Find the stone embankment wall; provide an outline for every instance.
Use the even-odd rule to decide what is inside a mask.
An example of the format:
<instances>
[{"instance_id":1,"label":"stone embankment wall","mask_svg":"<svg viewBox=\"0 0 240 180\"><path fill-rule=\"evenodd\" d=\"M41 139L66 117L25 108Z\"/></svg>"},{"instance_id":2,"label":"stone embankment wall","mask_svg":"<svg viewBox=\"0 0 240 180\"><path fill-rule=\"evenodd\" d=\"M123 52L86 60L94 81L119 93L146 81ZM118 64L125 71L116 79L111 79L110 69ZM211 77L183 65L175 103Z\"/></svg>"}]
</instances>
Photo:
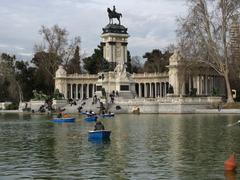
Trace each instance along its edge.
<instances>
[{"instance_id":1,"label":"stone embankment wall","mask_svg":"<svg viewBox=\"0 0 240 180\"><path fill-rule=\"evenodd\" d=\"M175 97L177 98L170 98L166 97L168 98L145 99L140 99L140 98L128 100L120 99L118 99L114 102L121 107L121 113L132 113L134 109L138 108L140 109L140 113L197 113L198 110L203 109L208 109L212 107L212 104L215 104L221 102L221 98L219 97L196 97L192 98L188 97L181 98Z\"/></svg>"}]
</instances>

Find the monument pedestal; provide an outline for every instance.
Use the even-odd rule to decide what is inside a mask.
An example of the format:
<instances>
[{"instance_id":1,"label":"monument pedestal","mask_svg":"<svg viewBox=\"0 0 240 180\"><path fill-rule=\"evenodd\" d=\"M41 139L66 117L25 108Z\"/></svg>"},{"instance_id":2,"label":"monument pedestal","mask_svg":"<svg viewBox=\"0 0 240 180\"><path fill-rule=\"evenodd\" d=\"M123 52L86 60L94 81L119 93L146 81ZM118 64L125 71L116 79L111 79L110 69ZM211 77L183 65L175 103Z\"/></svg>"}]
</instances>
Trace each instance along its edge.
<instances>
[{"instance_id":1,"label":"monument pedestal","mask_svg":"<svg viewBox=\"0 0 240 180\"><path fill-rule=\"evenodd\" d=\"M98 80L96 84L97 88L97 90L96 94L101 97L102 96L102 89L103 87L105 91L107 96L108 96L114 92L116 95L116 93L123 98L133 99L136 95L135 88L135 83L131 77L131 74L127 72L126 71L124 64L118 64L115 69L116 70L108 72L100 73L99 76L100 77Z\"/></svg>"}]
</instances>

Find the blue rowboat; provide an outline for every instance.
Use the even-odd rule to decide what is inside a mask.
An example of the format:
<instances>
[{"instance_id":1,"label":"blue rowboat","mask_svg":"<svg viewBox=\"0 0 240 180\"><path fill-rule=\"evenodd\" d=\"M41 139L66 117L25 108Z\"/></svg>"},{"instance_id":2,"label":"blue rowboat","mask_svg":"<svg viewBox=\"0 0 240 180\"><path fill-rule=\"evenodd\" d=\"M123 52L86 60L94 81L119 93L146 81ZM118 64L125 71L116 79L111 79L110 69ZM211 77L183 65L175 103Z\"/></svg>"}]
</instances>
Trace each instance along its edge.
<instances>
[{"instance_id":1,"label":"blue rowboat","mask_svg":"<svg viewBox=\"0 0 240 180\"><path fill-rule=\"evenodd\" d=\"M105 130L98 130L94 131L89 131L88 134L88 138L91 140L103 140L110 139L110 137L111 131Z\"/></svg>"},{"instance_id":2,"label":"blue rowboat","mask_svg":"<svg viewBox=\"0 0 240 180\"><path fill-rule=\"evenodd\" d=\"M100 117L105 118L114 117L114 114L112 113L110 114L103 114L99 115Z\"/></svg>"},{"instance_id":3,"label":"blue rowboat","mask_svg":"<svg viewBox=\"0 0 240 180\"><path fill-rule=\"evenodd\" d=\"M75 118L53 118L55 119L51 120L51 122L58 123L71 123L75 122Z\"/></svg>"},{"instance_id":4,"label":"blue rowboat","mask_svg":"<svg viewBox=\"0 0 240 180\"><path fill-rule=\"evenodd\" d=\"M97 120L97 116L88 116L90 117L86 117L83 119L87 122L95 122Z\"/></svg>"}]
</instances>

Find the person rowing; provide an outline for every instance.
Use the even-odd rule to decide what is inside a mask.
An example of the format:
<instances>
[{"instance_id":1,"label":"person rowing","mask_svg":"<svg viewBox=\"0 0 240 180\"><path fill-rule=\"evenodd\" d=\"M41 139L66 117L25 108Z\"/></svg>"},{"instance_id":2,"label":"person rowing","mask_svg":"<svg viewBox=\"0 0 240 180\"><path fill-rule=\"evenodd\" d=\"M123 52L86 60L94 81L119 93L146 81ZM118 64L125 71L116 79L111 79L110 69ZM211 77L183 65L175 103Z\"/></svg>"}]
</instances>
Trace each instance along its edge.
<instances>
[{"instance_id":1,"label":"person rowing","mask_svg":"<svg viewBox=\"0 0 240 180\"><path fill-rule=\"evenodd\" d=\"M94 131L100 130L104 130L105 128L101 121L99 120L97 120L95 126L94 127Z\"/></svg>"}]
</instances>

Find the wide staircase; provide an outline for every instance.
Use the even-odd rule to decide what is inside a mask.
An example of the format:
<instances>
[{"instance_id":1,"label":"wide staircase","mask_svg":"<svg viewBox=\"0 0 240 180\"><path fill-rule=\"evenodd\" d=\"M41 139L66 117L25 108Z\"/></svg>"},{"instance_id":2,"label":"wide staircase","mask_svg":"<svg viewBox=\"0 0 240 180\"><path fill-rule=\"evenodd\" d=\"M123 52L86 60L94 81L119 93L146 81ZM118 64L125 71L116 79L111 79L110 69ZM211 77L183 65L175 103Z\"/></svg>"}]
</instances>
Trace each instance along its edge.
<instances>
[{"instance_id":1,"label":"wide staircase","mask_svg":"<svg viewBox=\"0 0 240 180\"><path fill-rule=\"evenodd\" d=\"M99 113L100 108L100 104L98 100L97 103L93 103L93 99L91 98L87 98L89 99L74 101L77 103L68 104L64 107L65 109L65 111L63 112L70 113L79 113L79 112L80 107L82 112L88 111L92 111L96 113Z\"/></svg>"}]
</instances>

